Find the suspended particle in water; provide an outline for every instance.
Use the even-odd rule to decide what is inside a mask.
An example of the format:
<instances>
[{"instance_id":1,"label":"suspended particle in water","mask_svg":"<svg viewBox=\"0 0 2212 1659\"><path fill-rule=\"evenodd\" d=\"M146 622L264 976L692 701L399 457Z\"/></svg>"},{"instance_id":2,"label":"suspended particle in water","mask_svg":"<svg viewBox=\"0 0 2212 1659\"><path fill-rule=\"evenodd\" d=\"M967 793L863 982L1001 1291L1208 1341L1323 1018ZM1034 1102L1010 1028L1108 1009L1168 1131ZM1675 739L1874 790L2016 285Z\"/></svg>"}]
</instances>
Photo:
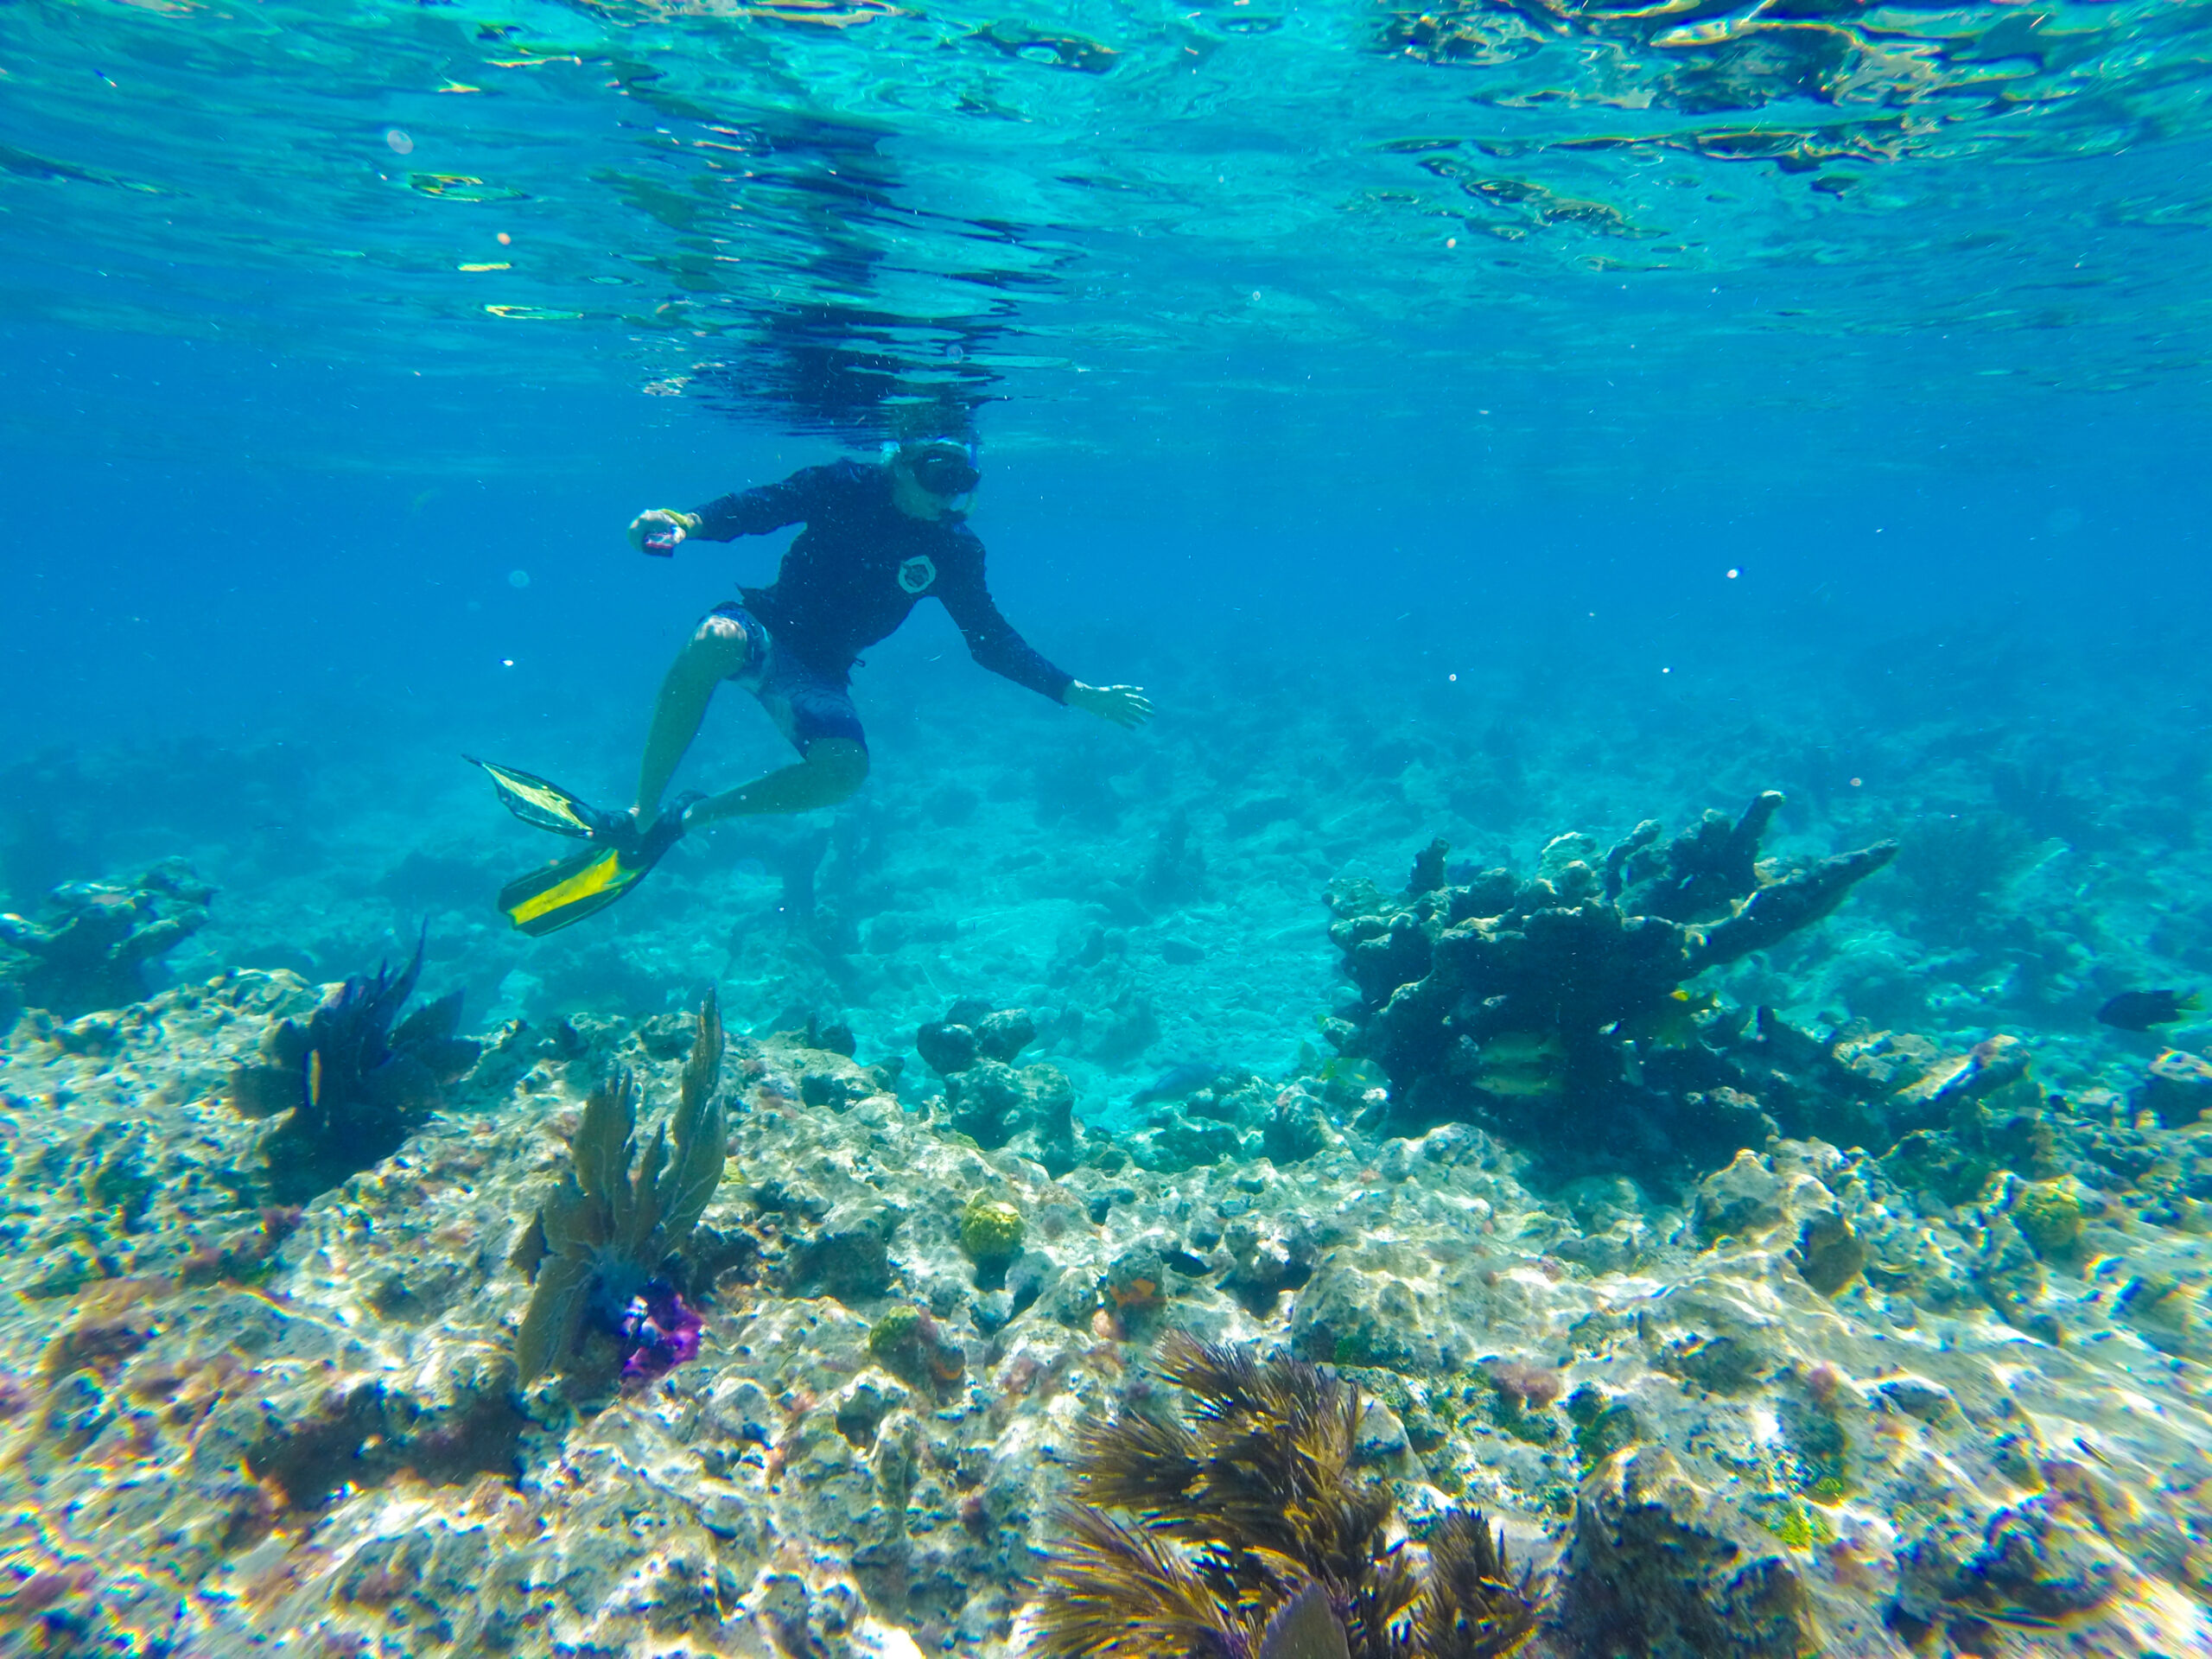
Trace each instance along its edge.
<instances>
[{"instance_id":1,"label":"suspended particle in water","mask_svg":"<svg viewBox=\"0 0 2212 1659\"><path fill-rule=\"evenodd\" d=\"M1732 567L1726 571L1726 578L1731 580L1738 579L1741 574L1739 569Z\"/></svg>"},{"instance_id":2,"label":"suspended particle in water","mask_svg":"<svg viewBox=\"0 0 2212 1659\"><path fill-rule=\"evenodd\" d=\"M386 130L384 136L387 146L395 153L401 156L406 156L411 153L415 148L415 143L410 135L403 130L395 127Z\"/></svg>"},{"instance_id":3,"label":"suspended particle in water","mask_svg":"<svg viewBox=\"0 0 2212 1659\"><path fill-rule=\"evenodd\" d=\"M1447 679L1449 683L1456 683L1459 677L1455 671L1447 675Z\"/></svg>"},{"instance_id":4,"label":"suspended particle in water","mask_svg":"<svg viewBox=\"0 0 2212 1659\"><path fill-rule=\"evenodd\" d=\"M509 232L503 231L497 233L496 239L500 245L505 246L511 245L512 242L512 237Z\"/></svg>"},{"instance_id":5,"label":"suspended particle in water","mask_svg":"<svg viewBox=\"0 0 2212 1659\"><path fill-rule=\"evenodd\" d=\"M1455 238L1447 238L1445 245L1447 250L1456 249L1459 239Z\"/></svg>"},{"instance_id":6,"label":"suspended particle in water","mask_svg":"<svg viewBox=\"0 0 2212 1659\"><path fill-rule=\"evenodd\" d=\"M522 589L528 588L531 584L531 576L525 569L518 568L510 571L507 577L508 583L512 588Z\"/></svg>"},{"instance_id":7,"label":"suspended particle in water","mask_svg":"<svg viewBox=\"0 0 2212 1659\"><path fill-rule=\"evenodd\" d=\"M1849 786L1858 788L1862 786L1862 779L1855 776L1849 779Z\"/></svg>"},{"instance_id":8,"label":"suspended particle in water","mask_svg":"<svg viewBox=\"0 0 2212 1659\"><path fill-rule=\"evenodd\" d=\"M504 667L512 668L516 664L513 658L502 658L501 663Z\"/></svg>"},{"instance_id":9,"label":"suspended particle in water","mask_svg":"<svg viewBox=\"0 0 2212 1659\"><path fill-rule=\"evenodd\" d=\"M1662 667L1661 671L1662 675L1671 674L1671 667Z\"/></svg>"}]
</instances>

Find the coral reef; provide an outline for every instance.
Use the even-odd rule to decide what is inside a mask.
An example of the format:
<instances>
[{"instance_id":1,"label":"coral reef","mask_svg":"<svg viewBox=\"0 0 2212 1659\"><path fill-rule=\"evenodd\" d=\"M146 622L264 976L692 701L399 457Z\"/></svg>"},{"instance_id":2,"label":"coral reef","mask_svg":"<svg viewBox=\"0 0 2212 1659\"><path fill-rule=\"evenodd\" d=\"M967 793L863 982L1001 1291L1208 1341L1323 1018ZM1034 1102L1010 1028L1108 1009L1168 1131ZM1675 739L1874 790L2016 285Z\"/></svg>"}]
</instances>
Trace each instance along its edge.
<instances>
[{"instance_id":1,"label":"coral reef","mask_svg":"<svg viewBox=\"0 0 2212 1659\"><path fill-rule=\"evenodd\" d=\"M988 1150L1014 1146L1058 1172L1071 1166L1082 1154L1081 1132L1074 1120L1075 1093L1065 1072L1048 1064L1016 1067L1012 1063L1037 1034L1034 1023L1026 1008L992 1009L980 999L964 999L953 1004L943 1020L922 1027L915 1035L916 1050L943 1080L948 1124Z\"/></svg>"},{"instance_id":2,"label":"coral reef","mask_svg":"<svg viewBox=\"0 0 2212 1659\"><path fill-rule=\"evenodd\" d=\"M702 1004L677 1107L638 1157L635 1083L631 1072L618 1069L591 1093L571 1145L572 1166L555 1193L541 1205L514 1252L514 1264L533 1280L532 1297L516 1335L515 1358L520 1381L525 1385L568 1360L588 1320L617 1338L626 1382L646 1382L696 1354L701 1320L668 1276L670 1259L682 1251L721 1179L727 1152L719 1084L726 1041L712 993Z\"/></svg>"},{"instance_id":3,"label":"coral reef","mask_svg":"<svg viewBox=\"0 0 2212 1659\"><path fill-rule=\"evenodd\" d=\"M395 976L383 965L375 975L351 977L302 1025L288 1018L272 1026L263 1039L261 1060L233 1070L229 1082L232 1103L248 1117L283 1116L262 1144L267 1191L280 1204L302 1203L391 1155L442 1103L444 1087L467 1071L479 1057L480 1044L457 1036L462 993L452 993L399 1018L421 975L424 946L420 939L408 966Z\"/></svg>"},{"instance_id":4,"label":"coral reef","mask_svg":"<svg viewBox=\"0 0 2212 1659\"><path fill-rule=\"evenodd\" d=\"M1532 1144L1567 1150L1604 1141L1609 1120L1652 1113L1660 1101L1643 1082L1646 1059L1699 1045L1699 1016L1712 1006L1681 988L1696 976L1763 950L1825 916L1896 852L1889 842L1787 870L1759 868L1756 848L1782 797L1762 794L1734 823L1716 813L1662 845L1658 823L1648 820L1601 856L1588 836L1558 836L1545 850L1541 874L1526 880L1497 868L1446 886L1443 850L1433 843L1415 861L1414 888L1391 899L1364 880L1338 882L1330 889L1331 934L1360 997L1354 1017L1328 1028L1342 1054L1376 1060L1388 1074L1397 1118L1408 1123L1469 1116L1496 1123ZM1721 1136L1739 1132L1722 1111Z\"/></svg>"},{"instance_id":5,"label":"coral reef","mask_svg":"<svg viewBox=\"0 0 2212 1659\"><path fill-rule=\"evenodd\" d=\"M792 1033L731 1040L723 1103L732 1163L664 1281L700 1325L648 1301L571 1352L563 1386L516 1391L512 1341L534 1287L505 1264L510 1239L563 1175L562 1137L613 1067L632 1071L639 1101L675 1093L696 1021L590 1014L502 1033L469 1084L470 1113L440 1112L387 1159L296 1213L261 1216L247 1169L264 1130L221 1097L271 1019L307 1017L315 993L289 973L245 972L162 993L113 1021L96 1050L63 1025L26 1020L0 1052L6 1213L24 1294L0 1300L0 1535L93 1651L153 1643L243 1653L309 1628L358 1649L420 1655L699 1650L873 1659L918 1650L1001 1659L1016 1649L1086 1422L1165 1419L1147 1362L1173 1334L1329 1363L1364 1397L1353 1462L1433 1572L1443 1511L1477 1510L1560 1589L1525 1653L1571 1659L1634 1652L1856 1655L2034 1652L2053 1619L2088 1659L2206 1649L2211 1424L2193 1380L2212 1350L2203 1299L2212 1136L2111 1098L2042 1093L2048 1179L1999 1167L1964 1205L1893 1179L1884 1159L1803 1141L1747 1152L1668 1205L1610 1174L1537 1193L1510 1145L1460 1122L1405 1139L1361 1126L1363 1073L1298 1091L1339 1122L1294 1172L1243 1159L1165 1172L1084 1162L1058 1177L1009 1147L987 1152L893 1096L880 1071ZM1936 1133L1972 1100L2003 1151L2033 1079L2008 1046L1975 1053L1870 1033L1789 1060L1806 1075L1832 1065ZM994 1282L961 1244L962 1216L979 1192L1020 1211L1024 1237ZM617 1386L626 1347L677 1357L651 1389Z\"/></svg>"},{"instance_id":6,"label":"coral reef","mask_svg":"<svg viewBox=\"0 0 2212 1659\"><path fill-rule=\"evenodd\" d=\"M11 988L21 1001L67 1019L96 1009L119 1009L150 994L148 969L206 925L213 887L198 879L185 859L172 857L125 882L69 881L51 889L47 919L32 920L14 913L0 914L0 942L22 954L13 963L0 965L0 996Z\"/></svg>"},{"instance_id":7,"label":"coral reef","mask_svg":"<svg viewBox=\"0 0 2212 1659\"><path fill-rule=\"evenodd\" d=\"M1033 1615L1037 1651L1047 1659L1222 1659L1249 1654L1350 1655L1351 1659L1500 1659L1522 1649L1535 1629L1541 1592L1530 1570L1514 1571L1481 1513L1450 1508L1435 1518L1421 1568L1389 1536L1395 1499L1378 1467L1403 1440L1375 1434L1361 1391L1326 1371L1293 1359L1258 1363L1248 1349L1176 1334L1160 1342L1154 1363L1160 1376L1194 1399L1194 1423L1163 1409L1126 1409L1083 1432L1069 1467L1080 1506L1063 1511L1068 1535L1046 1567Z\"/></svg>"}]
</instances>

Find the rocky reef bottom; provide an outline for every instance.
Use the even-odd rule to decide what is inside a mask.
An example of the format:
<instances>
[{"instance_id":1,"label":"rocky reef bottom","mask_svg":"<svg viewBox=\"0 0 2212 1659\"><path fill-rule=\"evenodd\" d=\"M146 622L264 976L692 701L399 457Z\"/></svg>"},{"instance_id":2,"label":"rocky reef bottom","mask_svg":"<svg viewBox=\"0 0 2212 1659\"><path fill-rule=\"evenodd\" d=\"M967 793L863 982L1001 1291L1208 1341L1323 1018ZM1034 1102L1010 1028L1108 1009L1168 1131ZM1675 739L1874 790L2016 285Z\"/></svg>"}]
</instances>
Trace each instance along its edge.
<instances>
[{"instance_id":1,"label":"rocky reef bottom","mask_svg":"<svg viewBox=\"0 0 2212 1659\"><path fill-rule=\"evenodd\" d=\"M402 1149L298 1209L264 1191L268 1123L235 1109L229 1080L320 993L289 972L238 971L73 1022L27 1015L0 1054L9 1299L0 1306L0 1641L13 1653L129 1654L897 1656L1017 1653L1080 1431L1155 1389L1154 1349L1172 1332L1325 1362L1366 1395L1357 1456L1390 1484L1412 1539L1451 1511L1479 1509L1548 1586L1530 1653L1560 1656L2191 1655L2212 1651L2212 1325L2206 1317L2212 1128L2109 1102L2064 1114L2045 1102L2018 1157L1979 1107L1904 1160L1777 1136L1662 1203L1617 1175L1532 1191L1521 1157L1468 1122L1392 1137L1320 1079L1280 1084L1279 1113L1310 1124L1282 1155L1152 1170L1096 1141L1058 1170L960 1131L957 1107L901 1105L888 1072L791 1033L733 1039L721 1076L729 1166L685 1246L698 1352L639 1387L607 1338L524 1389L512 1356L531 1283L510 1258L569 1160L586 1097L620 1064L651 1103L676 1098L691 1034L681 1017L508 1026Z\"/></svg>"}]
</instances>

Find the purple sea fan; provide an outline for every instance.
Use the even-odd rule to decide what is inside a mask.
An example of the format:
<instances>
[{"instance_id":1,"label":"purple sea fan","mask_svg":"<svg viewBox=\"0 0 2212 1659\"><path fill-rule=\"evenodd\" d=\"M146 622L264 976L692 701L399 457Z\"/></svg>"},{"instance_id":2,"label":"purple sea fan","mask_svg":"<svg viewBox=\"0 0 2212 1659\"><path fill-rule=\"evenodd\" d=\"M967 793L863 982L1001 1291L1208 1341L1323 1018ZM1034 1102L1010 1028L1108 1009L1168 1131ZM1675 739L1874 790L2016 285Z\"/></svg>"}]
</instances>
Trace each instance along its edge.
<instances>
[{"instance_id":1,"label":"purple sea fan","mask_svg":"<svg viewBox=\"0 0 2212 1659\"><path fill-rule=\"evenodd\" d=\"M632 1300L622 1322L620 1334L625 1351L622 1375L625 1389L642 1389L677 1366L698 1357L703 1319L666 1282L656 1280L645 1291Z\"/></svg>"}]
</instances>

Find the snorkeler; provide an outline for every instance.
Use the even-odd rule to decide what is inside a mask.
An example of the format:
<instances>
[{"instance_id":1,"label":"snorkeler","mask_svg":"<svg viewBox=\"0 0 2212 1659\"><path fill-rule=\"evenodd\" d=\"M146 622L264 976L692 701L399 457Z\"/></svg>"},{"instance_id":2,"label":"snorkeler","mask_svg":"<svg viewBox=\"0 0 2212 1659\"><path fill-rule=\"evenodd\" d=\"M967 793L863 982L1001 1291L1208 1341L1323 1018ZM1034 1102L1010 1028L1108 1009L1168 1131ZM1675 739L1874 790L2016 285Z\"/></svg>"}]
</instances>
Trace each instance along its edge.
<instances>
[{"instance_id":1,"label":"snorkeler","mask_svg":"<svg viewBox=\"0 0 2212 1659\"><path fill-rule=\"evenodd\" d=\"M979 479L975 443L949 421L902 439L875 465L846 460L803 469L779 482L725 496L691 512L659 509L639 514L627 532L639 551L666 557L684 540L726 541L802 523L772 584L717 606L701 620L668 671L653 709L633 807L626 813L601 812L542 779L484 763L508 807L528 823L590 842L578 855L507 885L499 900L518 929L535 935L556 931L612 903L635 885L686 830L734 817L798 812L836 804L851 796L868 775L868 750L848 681L861 651L893 633L923 597L938 598L960 629L976 663L1048 698L1128 728L1143 724L1153 710L1140 687L1084 684L1040 656L1001 616L987 588L984 548L964 519ZM664 810L663 795L723 682L750 691L801 759L719 796L682 795Z\"/></svg>"}]
</instances>

